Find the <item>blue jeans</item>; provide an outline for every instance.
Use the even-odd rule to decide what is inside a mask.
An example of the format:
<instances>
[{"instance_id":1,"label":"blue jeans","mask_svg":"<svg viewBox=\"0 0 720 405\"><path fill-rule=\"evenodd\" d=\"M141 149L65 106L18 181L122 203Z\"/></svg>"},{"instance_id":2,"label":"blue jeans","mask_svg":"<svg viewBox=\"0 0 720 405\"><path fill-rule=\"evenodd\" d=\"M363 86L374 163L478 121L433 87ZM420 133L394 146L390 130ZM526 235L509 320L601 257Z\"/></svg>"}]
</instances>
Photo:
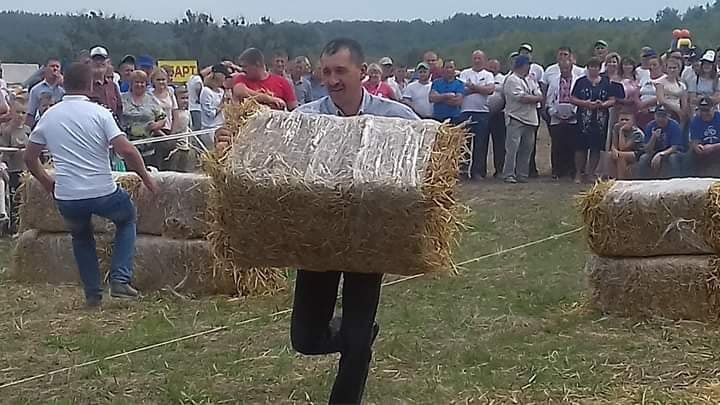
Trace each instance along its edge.
<instances>
[{"instance_id":1,"label":"blue jeans","mask_svg":"<svg viewBox=\"0 0 720 405\"><path fill-rule=\"evenodd\" d=\"M110 278L111 282L124 283L129 283L132 278L133 270L133 260L136 236L136 210L127 192L119 187L115 192L109 195L92 199L76 200L56 200L56 204L70 230L72 237L73 252L85 290L86 299L102 297L101 279L93 228L91 220L93 214L108 219L115 224L116 230L111 265Z\"/></svg>"},{"instance_id":2,"label":"blue jeans","mask_svg":"<svg viewBox=\"0 0 720 405\"><path fill-rule=\"evenodd\" d=\"M490 114L485 112L462 112L460 119L461 123L469 120L468 128L472 136L473 141L472 148L472 162L469 172L472 176L486 177L487 172L487 158L490 132L489 123Z\"/></svg>"}]
</instances>

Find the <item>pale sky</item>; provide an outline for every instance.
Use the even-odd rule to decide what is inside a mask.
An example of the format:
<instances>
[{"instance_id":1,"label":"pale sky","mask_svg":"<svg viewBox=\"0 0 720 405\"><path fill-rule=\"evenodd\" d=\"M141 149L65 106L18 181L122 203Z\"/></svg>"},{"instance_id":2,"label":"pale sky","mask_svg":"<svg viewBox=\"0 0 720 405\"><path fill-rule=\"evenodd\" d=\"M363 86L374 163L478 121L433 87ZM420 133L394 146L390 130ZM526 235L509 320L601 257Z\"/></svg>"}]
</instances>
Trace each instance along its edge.
<instances>
[{"instance_id":1,"label":"pale sky","mask_svg":"<svg viewBox=\"0 0 720 405\"><path fill-rule=\"evenodd\" d=\"M426 20L444 19L458 12L507 15L605 17L629 17L652 18L659 9L668 6L684 11L690 6L706 3L711 0L700 1L682 0L615 0L581 1L501 0L496 1L480 0L443 0L439 1L417 0L297 0L264 1L252 0L173 0L169 1L125 0L108 1L86 0L33 0L21 6L23 10L34 12L77 12L100 9L107 14L115 13L126 17L154 20L171 20L182 17L185 10L190 8L196 11L210 12L215 17L231 17L244 16L254 23L266 14L274 21L291 20L303 22L308 21L324 21L336 19L349 20L410 20L418 18ZM22 3L13 2L13 9Z\"/></svg>"}]
</instances>

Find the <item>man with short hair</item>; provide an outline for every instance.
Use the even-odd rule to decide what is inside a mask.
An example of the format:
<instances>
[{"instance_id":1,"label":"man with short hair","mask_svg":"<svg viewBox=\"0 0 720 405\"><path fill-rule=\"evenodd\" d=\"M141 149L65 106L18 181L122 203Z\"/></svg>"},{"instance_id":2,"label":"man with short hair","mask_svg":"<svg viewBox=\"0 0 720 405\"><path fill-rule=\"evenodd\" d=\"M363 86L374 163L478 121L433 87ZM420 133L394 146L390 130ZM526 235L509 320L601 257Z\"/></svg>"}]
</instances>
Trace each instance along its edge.
<instances>
[{"instance_id":1,"label":"man with short hair","mask_svg":"<svg viewBox=\"0 0 720 405\"><path fill-rule=\"evenodd\" d=\"M535 135L539 122L536 106L543 98L540 89L531 85L528 79L531 67L528 55L518 55L515 59L512 73L506 78L503 89L506 101L505 113L507 126L506 153L503 175L506 183L526 183L530 173L530 159L534 143Z\"/></svg>"},{"instance_id":2,"label":"man with short hair","mask_svg":"<svg viewBox=\"0 0 720 405\"><path fill-rule=\"evenodd\" d=\"M116 298L138 298L138 293L130 284L133 272L133 255L136 236L136 212L129 195L115 184L110 167L110 148L123 157L129 168L138 174L147 188L154 193L158 192L157 186L146 170L139 152L127 139L108 110L88 100L92 87L92 66L75 63L67 70L64 82L68 92L62 102L50 108L43 116L31 134L24 159L29 170L47 192L54 196L58 209L69 227L72 238L73 251L84 287L86 303L90 308L100 306L102 299L101 278L91 220L94 214L109 219L115 224L116 230L110 274L110 295ZM39 158L43 149L48 149L52 155L55 166L54 178L44 169Z\"/></svg>"},{"instance_id":3,"label":"man with short hair","mask_svg":"<svg viewBox=\"0 0 720 405\"><path fill-rule=\"evenodd\" d=\"M277 51L273 53L272 67L270 72L275 75L287 78L288 74L287 70L289 57L287 53L283 51Z\"/></svg>"},{"instance_id":4,"label":"man with short hair","mask_svg":"<svg viewBox=\"0 0 720 405\"><path fill-rule=\"evenodd\" d=\"M609 46L607 42L603 40L597 40L594 45L593 50L593 56L601 60L602 61L601 72L603 74L606 70L606 66L605 62L606 58L609 53Z\"/></svg>"},{"instance_id":5,"label":"man with short hair","mask_svg":"<svg viewBox=\"0 0 720 405\"><path fill-rule=\"evenodd\" d=\"M89 96L91 101L95 102L109 109L113 114L117 122L122 115L122 103L117 85L112 81L106 80L106 75L108 68L108 53L105 48L98 46L90 50L91 64L93 72L93 85L91 94Z\"/></svg>"},{"instance_id":6,"label":"man with short hair","mask_svg":"<svg viewBox=\"0 0 720 405\"><path fill-rule=\"evenodd\" d=\"M419 117L426 119L431 119L433 115L433 105L428 101L432 83L430 81L430 71L429 66L425 63L421 61L415 69L418 79L407 85L403 93L403 102L412 108Z\"/></svg>"},{"instance_id":7,"label":"man with short hair","mask_svg":"<svg viewBox=\"0 0 720 405\"><path fill-rule=\"evenodd\" d=\"M393 93L392 99L397 101L402 98L402 90L397 82L395 81L394 76L395 71L394 67L394 63L390 57L384 57L379 60L379 64L382 70L382 81L388 85L392 89Z\"/></svg>"},{"instance_id":8,"label":"man with short hair","mask_svg":"<svg viewBox=\"0 0 720 405\"><path fill-rule=\"evenodd\" d=\"M684 151L684 141L682 133L682 129L677 121L669 117L668 111L662 105L657 107L655 114L655 120L651 121L645 128L644 153L639 159L637 166L638 168L637 173L641 179L664 177L674 177L676 171L680 165L679 158L679 153Z\"/></svg>"},{"instance_id":9,"label":"man with short hair","mask_svg":"<svg viewBox=\"0 0 720 405\"><path fill-rule=\"evenodd\" d=\"M530 68L530 72L527 79L533 80L538 86L543 77L544 73L543 67L533 61L533 49L532 45L528 43L523 43L518 50L518 54L527 56L531 62Z\"/></svg>"},{"instance_id":10,"label":"man with short hair","mask_svg":"<svg viewBox=\"0 0 720 405\"><path fill-rule=\"evenodd\" d=\"M121 93L130 92L131 82L130 76L135 69L136 63L136 58L132 55L125 55L120 61L118 68L118 72L120 76L120 79L118 83Z\"/></svg>"},{"instance_id":11,"label":"man with short hair","mask_svg":"<svg viewBox=\"0 0 720 405\"><path fill-rule=\"evenodd\" d=\"M448 120L452 123L456 124L460 122L461 108L463 102L465 90L465 84L456 78L456 72L455 61L451 59L445 62L443 70L443 76L432 83L429 100L433 105L433 118L438 121L443 122Z\"/></svg>"},{"instance_id":12,"label":"man with short hair","mask_svg":"<svg viewBox=\"0 0 720 405\"><path fill-rule=\"evenodd\" d=\"M328 92L326 87L322 79L322 67L318 61L315 67L312 71L309 77L309 80L311 88L311 98L313 102L327 96Z\"/></svg>"},{"instance_id":13,"label":"man with short hair","mask_svg":"<svg viewBox=\"0 0 720 405\"><path fill-rule=\"evenodd\" d=\"M28 100L29 98L26 121L26 125L31 128L34 126L37 112L40 105L40 98L41 94L46 92L51 94L53 104L58 102L63 98L65 91L61 83L62 79L60 59L54 58L49 58L45 66L43 80L32 88L29 93Z\"/></svg>"},{"instance_id":14,"label":"man with short hair","mask_svg":"<svg viewBox=\"0 0 720 405\"><path fill-rule=\"evenodd\" d=\"M580 77L573 68L573 64L570 58L559 59L558 65L560 76L551 75L549 80L546 84L545 94L549 117L548 127L551 139L551 161L552 175L555 180L564 177L574 178L575 166L574 162L576 137L578 137L578 124L576 116L577 109L571 102L573 88Z\"/></svg>"},{"instance_id":15,"label":"man with short hair","mask_svg":"<svg viewBox=\"0 0 720 405\"><path fill-rule=\"evenodd\" d=\"M540 83L543 94L547 94L548 84L557 80L560 75L560 64L566 61L570 62L572 65L572 76L580 77L586 74L585 69L575 64L572 49L566 46L560 46L556 52L556 63L550 66L545 70Z\"/></svg>"},{"instance_id":16,"label":"man with short hair","mask_svg":"<svg viewBox=\"0 0 720 405\"><path fill-rule=\"evenodd\" d=\"M490 136L492 140L494 173L493 177L497 178L502 174L505 158L506 127L504 110L505 106L505 101L503 91L505 76L501 71L501 64L499 60L495 59L488 60L487 70L493 74L494 78L495 90L493 94L488 97L488 103L490 111L489 122L489 126Z\"/></svg>"},{"instance_id":17,"label":"man with short hair","mask_svg":"<svg viewBox=\"0 0 720 405\"><path fill-rule=\"evenodd\" d=\"M650 80L650 75L649 64L651 60L657 57L657 52L649 47L643 47L641 54L641 65L637 67L635 72L637 77L636 78L638 82L642 83Z\"/></svg>"},{"instance_id":18,"label":"man with short hair","mask_svg":"<svg viewBox=\"0 0 720 405\"><path fill-rule=\"evenodd\" d=\"M307 58L301 56L296 58L290 68L291 81L293 82L295 94L299 105L308 103L312 101L312 90L310 82L304 75L306 68L305 59Z\"/></svg>"},{"instance_id":19,"label":"man with short hair","mask_svg":"<svg viewBox=\"0 0 720 405\"><path fill-rule=\"evenodd\" d=\"M459 79L466 86L461 111L460 122L469 122L468 127L472 134L471 165L468 169L468 178L485 178L487 170L487 155L489 144L489 112L488 97L495 92L495 82L493 74L485 69L487 61L485 53L479 49L472 53L472 67L466 69L461 72Z\"/></svg>"},{"instance_id":20,"label":"man with short hair","mask_svg":"<svg viewBox=\"0 0 720 405\"><path fill-rule=\"evenodd\" d=\"M286 109L290 111L294 110L297 106L297 101L294 90L286 78L267 71L263 54L259 49L253 48L249 48L242 53L239 58L239 65L245 72L238 75L234 78L233 97L241 101L252 96L260 103L269 106L274 109L282 110Z\"/></svg>"},{"instance_id":21,"label":"man with short hair","mask_svg":"<svg viewBox=\"0 0 720 405\"><path fill-rule=\"evenodd\" d=\"M330 404L361 404L368 375L373 343L379 331L379 327L375 321L381 290L382 274L344 273L341 269L335 272L317 272L298 270L296 280L291 326L291 343L298 352L308 355L341 354L338 371L329 400ZM299 112L340 116L372 115L417 120L417 115L408 107L394 101L371 95L363 88L364 56L361 46L353 39L336 39L327 44L321 54L321 62L323 79L330 95L299 107ZM229 145L233 135L226 128L216 131L217 148L222 149ZM343 280L342 298L343 312L342 317L334 317L339 284L342 276Z\"/></svg>"},{"instance_id":22,"label":"man with short hair","mask_svg":"<svg viewBox=\"0 0 720 405\"><path fill-rule=\"evenodd\" d=\"M431 51L427 51L423 56L423 62L429 66L431 75L430 80L433 81L442 77L443 75L442 66L439 65L439 57L435 52Z\"/></svg>"},{"instance_id":23,"label":"man with short hair","mask_svg":"<svg viewBox=\"0 0 720 405\"><path fill-rule=\"evenodd\" d=\"M528 57L531 62L530 71L526 79L533 93L537 88L542 92L541 81L544 75L544 69L538 64L533 61L533 48L531 44L525 43L520 46L518 51L518 55L524 55ZM534 134L533 145L531 153L529 171L530 177L538 177L538 172L536 162L536 144L539 127L538 125ZM542 115L542 101L536 105L538 117Z\"/></svg>"},{"instance_id":24,"label":"man with short hair","mask_svg":"<svg viewBox=\"0 0 720 405\"><path fill-rule=\"evenodd\" d=\"M690 126L690 150L685 157L687 161L686 165L693 175L707 175L720 176L720 173L706 173L709 168L717 169L720 153L720 113L714 107L714 103L710 97L701 97L698 103L698 113L692 120Z\"/></svg>"}]
</instances>

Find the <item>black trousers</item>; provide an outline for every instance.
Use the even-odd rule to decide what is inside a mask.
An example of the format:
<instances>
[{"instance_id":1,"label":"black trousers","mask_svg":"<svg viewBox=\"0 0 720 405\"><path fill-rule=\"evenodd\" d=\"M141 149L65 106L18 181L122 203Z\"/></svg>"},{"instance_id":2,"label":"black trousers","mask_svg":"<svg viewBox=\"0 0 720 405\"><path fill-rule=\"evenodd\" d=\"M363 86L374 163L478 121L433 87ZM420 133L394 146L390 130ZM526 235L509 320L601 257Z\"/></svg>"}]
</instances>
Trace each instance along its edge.
<instances>
[{"instance_id":1,"label":"black trousers","mask_svg":"<svg viewBox=\"0 0 720 405\"><path fill-rule=\"evenodd\" d=\"M329 404L360 404L362 399L370 366L375 319L379 302L382 279L382 274L367 274L332 272L323 273L298 270L297 275L291 324L291 341L295 350L306 355L321 355L340 353L341 357L338 371L329 400ZM333 319L339 283L341 274L344 278L342 299L343 317Z\"/></svg>"},{"instance_id":2,"label":"black trousers","mask_svg":"<svg viewBox=\"0 0 720 405\"><path fill-rule=\"evenodd\" d=\"M505 160L505 151L506 127L504 111L500 111L492 114L489 120L489 124L490 136L492 140L493 152L494 175L499 176L502 174Z\"/></svg>"},{"instance_id":3,"label":"black trousers","mask_svg":"<svg viewBox=\"0 0 720 405\"><path fill-rule=\"evenodd\" d=\"M577 124L560 124L549 126L549 130L551 139L551 158L552 174L557 177L574 176L575 170L574 156L576 148L576 139L578 136L578 128Z\"/></svg>"}]
</instances>

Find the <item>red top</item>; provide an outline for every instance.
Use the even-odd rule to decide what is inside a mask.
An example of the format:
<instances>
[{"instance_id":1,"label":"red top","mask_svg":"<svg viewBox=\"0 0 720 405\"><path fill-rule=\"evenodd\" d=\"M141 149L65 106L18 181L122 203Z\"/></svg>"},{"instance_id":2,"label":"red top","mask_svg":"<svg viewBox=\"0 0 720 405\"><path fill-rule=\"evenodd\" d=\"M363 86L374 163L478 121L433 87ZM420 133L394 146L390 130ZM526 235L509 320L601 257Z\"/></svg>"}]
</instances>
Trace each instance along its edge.
<instances>
[{"instance_id":1,"label":"red top","mask_svg":"<svg viewBox=\"0 0 720 405\"><path fill-rule=\"evenodd\" d=\"M376 86L371 85L369 81L366 81L363 86L370 94L381 97L389 99L394 99L394 92L392 88L385 82L381 82Z\"/></svg>"},{"instance_id":2,"label":"red top","mask_svg":"<svg viewBox=\"0 0 720 405\"><path fill-rule=\"evenodd\" d=\"M266 79L258 81L248 79L246 75L240 74L234 78L234 85L241 83L245 85L249 89L255 91L260 91L281 99L286 103L289 104L296 101L296 97L294 89L290 85L289 81L285 78L281 76L270 74Z\"/></svg>"}]
</instances>

